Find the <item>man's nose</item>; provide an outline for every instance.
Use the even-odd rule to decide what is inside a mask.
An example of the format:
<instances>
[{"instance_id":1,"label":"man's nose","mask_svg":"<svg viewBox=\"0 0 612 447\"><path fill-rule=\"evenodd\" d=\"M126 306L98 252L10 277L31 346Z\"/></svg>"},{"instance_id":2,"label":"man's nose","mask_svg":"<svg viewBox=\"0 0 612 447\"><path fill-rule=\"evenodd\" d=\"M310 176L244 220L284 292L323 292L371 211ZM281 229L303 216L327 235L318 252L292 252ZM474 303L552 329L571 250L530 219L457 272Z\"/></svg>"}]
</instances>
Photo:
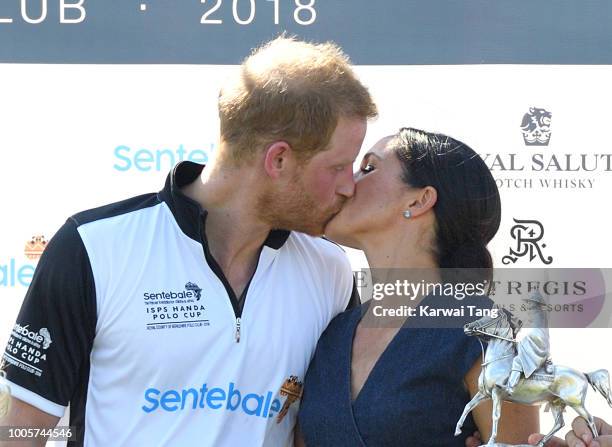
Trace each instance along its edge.
<instances>
[{"instance_id":1,"label":"man's nose","mask_svg":"<svg viewBox=\"0 0 612 447\"><path fill-rule=\"evenodd\" d=\"M340 181L336 192L340 195L344 196L348 198L352 197L354 195L355 187L355 181L352 173L350 169L346 169L345 174L344 172L342 178Z\"/></svg>"}]
</instances>

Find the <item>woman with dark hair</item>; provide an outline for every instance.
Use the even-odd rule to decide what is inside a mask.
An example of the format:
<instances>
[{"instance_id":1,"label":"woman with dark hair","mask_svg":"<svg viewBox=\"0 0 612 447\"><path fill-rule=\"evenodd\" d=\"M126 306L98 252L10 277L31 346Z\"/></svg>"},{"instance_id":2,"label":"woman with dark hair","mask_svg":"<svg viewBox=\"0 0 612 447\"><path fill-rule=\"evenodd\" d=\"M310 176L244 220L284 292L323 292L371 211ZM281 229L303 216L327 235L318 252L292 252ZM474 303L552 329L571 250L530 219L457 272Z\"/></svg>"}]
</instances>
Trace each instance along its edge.
<instances>
[{"instance_id":1,"label":"woman with dark hair","mask_svg":"<svg viewBox=\"0 0 612 447\"><path fill-rule=\"evenodd\" d=\"M417 320L411 316L373 323L370 301L336 317L322 335L305 379L296 442L310 446L465 446L467 437L477 429L487 440L491 432L491 405L482 403L467 419L461 436L454 437L455 425L466 404L478 391L477 380L481 370L481 347L474 338L466 336L459 325L446 329L413 323ZM380 280L388 280L401 272L427 272L428 280L449 281L444 272L469 268L488 276L493 262L487 246L498 230L501 216L500 196L493 177L480 157L465 144L444 135L404 127L395 135L382 139L365 156L356 177L355 194L326 228L326 235L338 243L364 251L373 276L381 275ZM538 432L538 408L505 403L497 440L509 443L526 443L529 434ZM439 297L423 294L410 305L449 303Z\"/></svg>"}]
</instances>

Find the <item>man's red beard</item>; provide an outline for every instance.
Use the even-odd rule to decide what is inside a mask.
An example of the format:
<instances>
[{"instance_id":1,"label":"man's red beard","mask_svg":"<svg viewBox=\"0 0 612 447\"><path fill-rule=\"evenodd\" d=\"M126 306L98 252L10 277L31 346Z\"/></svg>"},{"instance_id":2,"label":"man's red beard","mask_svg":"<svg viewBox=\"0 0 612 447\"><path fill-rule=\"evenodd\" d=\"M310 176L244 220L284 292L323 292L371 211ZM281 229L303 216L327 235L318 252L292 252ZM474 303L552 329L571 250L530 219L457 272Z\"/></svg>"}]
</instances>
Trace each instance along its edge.
<instances>
[{"instance_id":1,"label":"man's red beard","mask_svg":"<svg viewBox=\"0 0 612 447\"><path fill-rule=\"evenodd\" d=\"M263 192L257 199L257 210L259 218L275 229L281 229L301 232L315 236L322 235L327 224L342 208L342 202L337 203L333 208L322 209L307 191L300 177L296 176L284 191L270 189Z\"/></svg>"}]
</instances>

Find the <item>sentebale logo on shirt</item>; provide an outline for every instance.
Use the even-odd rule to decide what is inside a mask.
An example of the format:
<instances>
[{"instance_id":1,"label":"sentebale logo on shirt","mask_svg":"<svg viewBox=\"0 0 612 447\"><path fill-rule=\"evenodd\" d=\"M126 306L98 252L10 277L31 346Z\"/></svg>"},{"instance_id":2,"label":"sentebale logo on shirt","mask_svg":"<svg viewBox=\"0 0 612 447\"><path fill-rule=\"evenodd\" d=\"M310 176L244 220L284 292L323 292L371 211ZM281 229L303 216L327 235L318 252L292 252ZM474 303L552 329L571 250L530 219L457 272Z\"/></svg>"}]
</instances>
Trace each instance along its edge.
<instances>
[{"instance_id":1,"label":"sentebale logo on shirt","mask_svg":"<svg viewBox=\"0 0 612 447\"><path fill-rule=\"evenodd\" d=\"M144 397L146 404L141 407L145 413L207 410L220 411L241 412L249 416L271 418L281 410L281 400L274 398L274 394L271 390L264 394L252 393L244 393L237 389L235 383L231 382L224 388L218 387L210 388L205 383L199 388L189 388L180 390L174 389L162 390L152 387L145 390Z\"/></svg>"}]
</instances>

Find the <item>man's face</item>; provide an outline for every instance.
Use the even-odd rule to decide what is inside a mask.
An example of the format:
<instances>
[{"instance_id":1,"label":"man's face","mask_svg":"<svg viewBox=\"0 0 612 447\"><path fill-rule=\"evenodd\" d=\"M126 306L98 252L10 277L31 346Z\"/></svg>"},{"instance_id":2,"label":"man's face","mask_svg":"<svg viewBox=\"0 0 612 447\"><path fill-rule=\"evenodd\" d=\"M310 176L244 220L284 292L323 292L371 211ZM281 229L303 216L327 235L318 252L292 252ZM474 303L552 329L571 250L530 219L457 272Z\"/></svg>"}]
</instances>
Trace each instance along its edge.
<instances>
[{"instance_id":1,"label":"man's face","mask_svg":"<svg viewBox=\"0 0 612 447\"><path fill-rule=\"evenodd\" d=\"M264 219L274 227L302 232L313 235L321 235L326 225L340 210L345 201L354 194L354 183L352 167L361 147L366 133L367 123L365 119L353 119L341 118L331 138L328 149L318 153L298 168L293 178L285 186L282 191L269 191L260 197L258 209L262 212Z\"/></svg>"}]
</instances>

